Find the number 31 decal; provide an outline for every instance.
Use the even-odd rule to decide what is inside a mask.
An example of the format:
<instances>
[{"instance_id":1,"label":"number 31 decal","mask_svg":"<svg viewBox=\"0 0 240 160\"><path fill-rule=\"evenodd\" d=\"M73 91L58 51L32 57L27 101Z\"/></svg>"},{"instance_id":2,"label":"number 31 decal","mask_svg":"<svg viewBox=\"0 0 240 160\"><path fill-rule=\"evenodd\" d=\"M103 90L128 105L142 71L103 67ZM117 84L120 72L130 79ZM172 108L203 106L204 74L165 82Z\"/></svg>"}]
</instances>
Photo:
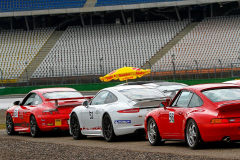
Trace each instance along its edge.
<instances>
[{"instance_id":1,"label":"number 31 decal","mask_svg":"<svg viewBox=\"0 0 240 160\"><path fill-rule=\"evenodd\" d=\"M94 112L90 111L89 112L90 119L93 119L93 113Z\"/></svg>"}]
</instances>

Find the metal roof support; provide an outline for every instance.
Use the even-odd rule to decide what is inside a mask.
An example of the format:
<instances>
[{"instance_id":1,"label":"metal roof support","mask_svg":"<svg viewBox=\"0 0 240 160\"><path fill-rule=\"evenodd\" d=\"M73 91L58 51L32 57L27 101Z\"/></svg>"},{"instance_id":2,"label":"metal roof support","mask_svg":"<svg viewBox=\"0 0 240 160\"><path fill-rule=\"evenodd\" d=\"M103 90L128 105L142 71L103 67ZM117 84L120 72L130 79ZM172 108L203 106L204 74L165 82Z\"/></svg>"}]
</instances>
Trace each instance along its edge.
<instances>
[{"instance_id":1,"label":"metal roof support","mask_svg":"<svg viewBox=\"0 0 240 160\"><path fill-rule=\"evenodd\" d=\"M181 21L181 20L177 7L175 5L175 10L179 21Z\"/></svg>"},{"instance_id":2,"label":"metal roof support","mask_svg":"<svg viewBox=\"0 0 240 160\"><path fill-rule=\"evenodd\" d=\"M132 15L133 19L133 23L135 23L135 11L133 9Z\"/></svg>"},{"instance_id":3,"label":"metal roof support","mask_svg":"<svg viewBox=\"0 0 240 160\"><path fill-rule=\"evenodd\" d=\"M80 15L80 16L83 28L85 25L84 20L81 12Z\"/></svg>"},{"instance_id":4,"label":"metal roof support","mask_svg":"<svg viewBox=\"0 0 240 160\"><path fill-rule=\"evenodd\" d=\"M36 27L35 20L35 16L33 16L33 25L34 31Z\"/></svg>"},{"instance_id":5,"label":"metal roof support","mask_svg":"<svg viewBox=\"0 0 240 160\"><path fill-rule=\"evenodd\" d=\"M10 18L11 30L13 29L13 17Z\"/></svg>"},{"instance_id":6,"label":"metal roof support","mask_svg":"<svg viewBox=\"0 0 240 160\"><path fill-rule=\"evenodd\" d=\"M90 23L91 27L93 24L92 17L92 13L90 13Z\"/></svg>"},{"instance_id":7,"label":"metal roof support","mask_svg":"<svg viewBox=\"0 0 240 160\"><path fill-rule=\"evenodd\" d=\"M25 15L24 19L25 17L26 26L28 31L29 31L29 27L27 17Z\"/></svg>"},{"instance_id":8,"label":"metal roof support","mask_svg":"<svg viewBox=\"0 0 240 160\"><path fill-rule=\"evenodd\" d=\"M188 6L188 11L189 21L191 21L191 6Z\"/></svg>"},{"instance_id":9,"label":"metal roof support","mask_svg":"<svg viewBox=\"0 0 240 160\"><path fill-rule=\"evenodd\" d=\"M124 25L126 25L126 21L124 15L123 10L121 10L121 14L123 19Z\"/></svg>"},{"instance_id":10,"label":"metal roof support","mask_svg":"<svg viewBox=\"0 0 240 160\"><path fill-rule=\"evenodd\" d=\"M213 17L213 6L214 5L210 4L210 12L211 12L210 16Z\"/></svg>"}]
</instances>

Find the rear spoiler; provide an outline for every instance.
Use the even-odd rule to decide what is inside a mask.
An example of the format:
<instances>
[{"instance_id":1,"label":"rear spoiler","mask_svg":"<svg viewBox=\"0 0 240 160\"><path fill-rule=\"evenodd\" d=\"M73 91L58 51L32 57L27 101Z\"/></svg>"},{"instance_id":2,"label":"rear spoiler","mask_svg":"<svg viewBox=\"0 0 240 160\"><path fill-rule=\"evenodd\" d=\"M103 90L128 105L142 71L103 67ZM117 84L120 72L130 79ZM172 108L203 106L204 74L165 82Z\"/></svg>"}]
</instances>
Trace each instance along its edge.
<instances>
[{"instance_id":1,"label":"rear spoiler","mask_svg":"<svg viewBox=\"0 0 240 160\"><path fill-rule=\"evenodd\" d=\"M89 100L93 98L93 96L89 96L87 97L79 97L69 98L65 98L51 99L45 99L45 101L55 101L54 107L55 105L56 108L60 107L71 106L81 105L83 103L79 103L77 104L78 103L73 104L61 105L58 104L58 101L69 100L75 100L84 99L88 99Z\"/></svg>"},{"instance_id":2,"label":"rear spoiler","mask_svg":"<svg viewBox=\"0 0 240 160\"><path fill-rule=\"evenodd\" d=\"M217 105L219 106L216 108L214 109L224 111L229 110L233 110L240 109L240 102L237 102L233 103L228 103Z\"/></svg>"},{"instance_id":3,"label":"rear spoiler","mask_svg":"<svg viewBox=\"0 0 240 160\"><path fill-rule=\"evenodd\" d=\"M152 100L145 99L147 100L142 100L137 102L135 101L137 103L132 106L134 107L138 107L143 108L141 107L146 108L152 108L159 107L159 103L164 102L167 100L165 99L150 99Z\"/></svg>"}]
</instances>

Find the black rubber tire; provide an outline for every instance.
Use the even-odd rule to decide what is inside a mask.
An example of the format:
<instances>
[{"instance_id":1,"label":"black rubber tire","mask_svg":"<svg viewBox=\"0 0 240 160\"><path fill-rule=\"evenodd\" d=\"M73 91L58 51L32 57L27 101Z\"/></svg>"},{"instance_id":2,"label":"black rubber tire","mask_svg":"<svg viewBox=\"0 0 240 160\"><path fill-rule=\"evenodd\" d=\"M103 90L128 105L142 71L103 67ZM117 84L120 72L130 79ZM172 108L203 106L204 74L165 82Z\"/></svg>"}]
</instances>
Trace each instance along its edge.
<instances>
[{"instance_id":1,"label":"black rubber tire","mask_svg":"<svg viewBox=\"0 0 240 160\"><path fill-rule=\"evenodd\" d=\"M153 146L163 145L165 142L166 141L162 141L162 139L159 133L159 131L156 123L154 119L155 118L149 118L148 122L147 123L147 134L149 143Z\"/></svg>"},{"instance_id":2,"label":"black rubber tire","mask_svg":"<svg viewBox=\"0 0 240 160\"><path fill-rule=\"evenodd\" d=\"M40 132L41 132L39 128L36 120L34 115L31 115L30 120L30 132L31 136L35 138L36 137L40 136Z\"/></svg>"},{"instance_id":3,"label":"black rubber tire","mask_svg":"<svg viewBox=\"0 0 240 160\"><path fill-rule=\"evenodd\" d=\"M201 144L201 138L200 133L198 127L196 123L193 119L191 119L187 122L186 129L186 136L185 138L187 143L189 147L189 148L194 149L200 148Z\"/></svg>"},{"instance_id":4,"label":"black rubber tire","mask_svg":"<svg viewBox=\"0 0 240 160\"><path fill-rule=\"evenodd\" d=\"M111 119L109 115L107 114L105 114L103 118L102 125L104 139L108 142L113 142L115 140L116 136L114 132L114 131Z\"/></svg>"},{"instance_id":5,"label":"black rubber tire","mask_svg":"<svg viewBox=\"0 0 240 160\"><path fill-rule=\"evenodd\" d=\"M12 118L12 116L8 113L7 112L6 121L6 131L8 135L14 135L19 133L14 130L14 124Z\"/></svg>"},{"instance_id":6,"label":"black rubber tire","mask_svg":"<svg viewBox=\"0 0 240 160\"><path fill-rule=\"evenodd\" d=\"M71 117L70 118L70 125L72 136L75 140L82 139L86 138L88 136L82 135L80 128L80 126L78 118L76 114L77 113L72 113Z\"/></svg>"}]
</instances>

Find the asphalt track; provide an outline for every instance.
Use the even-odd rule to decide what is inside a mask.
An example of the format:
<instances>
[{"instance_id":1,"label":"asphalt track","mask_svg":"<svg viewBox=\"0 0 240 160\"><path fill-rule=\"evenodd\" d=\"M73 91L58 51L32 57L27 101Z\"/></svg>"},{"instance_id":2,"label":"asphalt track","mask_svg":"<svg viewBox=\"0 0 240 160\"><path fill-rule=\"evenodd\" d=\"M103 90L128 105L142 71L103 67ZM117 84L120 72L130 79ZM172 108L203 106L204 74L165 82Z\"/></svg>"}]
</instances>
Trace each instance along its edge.
<instances>
[{"instance_id":1,"label":"asphalt track","mask_svg":"<svg viewBox=\"0 0 240 160\"><path fill-rule=\"evenodd\" d=\"M99 149L110 149L126 151L131 151L131 153L138 152L149 152L154 154L158 154L171 155L179 156L179 159L185 158L181 156L187 156L192 157L189 159L194 159L194 157L204 159L240 159L240 143L207 143L204 149L193 150L189 149L185 142L171 141L167 142L162 146L151 146L148 141L143 138L136 138L136 136L130 136L118 137L118 140L115 142L107 142L101 137L89 137L83 140L75 140L70 136L65 134L60 136L55 133L44 133L41 137L37 138L33 138L27 133L21 133L18 135L11 136L7 135L5 130L0 130L0 139L9 140L20 140L26 142L45 143L61 145L69 145L79 147L86 147Z\"/></svg>"},{"instance_id":2,"label":"asphalt track","mask_svg":"<svg viewBox=\"0 0 240 160\"><path fill-rule=\"evenodd\" d=\"M65 146L84 147L95 148L96 152L100 149L111 149L117 150L120 152L124 152L128 151L131 153L146 153L148 152L159 155L172 155L168 158L171 159L172 156L182 159L227 159L240 159L240 143L219 143L221 142L213 143L206 143L202 149L194 150L189 149L185 142L171 141L167 142L162 146L157 146L155 147L150 145L146 139L142 138L138 138L135 136L128 136L118 137L117 141L112 143L107 142L101 137L89 137L83 140L73 140L73 138L67 134L61 134L56 136L56 132L52 133L44 133L41 137L37 138L33 138L27 133L21 133L17 135L11 136L7 135L5 130L0 130L0 141L2 140L12 143L11 140L18 141L37 143L56 144L61 146ZM26 95L10 95L6 96L1 96L0 99L9 99L22 98ZM98 92L83 92L83 95L87 96L88 95L94 95ZM131 156L123 158L124 159L129 159ZM90 156L86 159L92 159ZM4 118L2 114L0 118ZM165 159L167 158L160 158L161 159ZM4 110L1 111L5 112Z\"/></svg>"}]
</instances>

